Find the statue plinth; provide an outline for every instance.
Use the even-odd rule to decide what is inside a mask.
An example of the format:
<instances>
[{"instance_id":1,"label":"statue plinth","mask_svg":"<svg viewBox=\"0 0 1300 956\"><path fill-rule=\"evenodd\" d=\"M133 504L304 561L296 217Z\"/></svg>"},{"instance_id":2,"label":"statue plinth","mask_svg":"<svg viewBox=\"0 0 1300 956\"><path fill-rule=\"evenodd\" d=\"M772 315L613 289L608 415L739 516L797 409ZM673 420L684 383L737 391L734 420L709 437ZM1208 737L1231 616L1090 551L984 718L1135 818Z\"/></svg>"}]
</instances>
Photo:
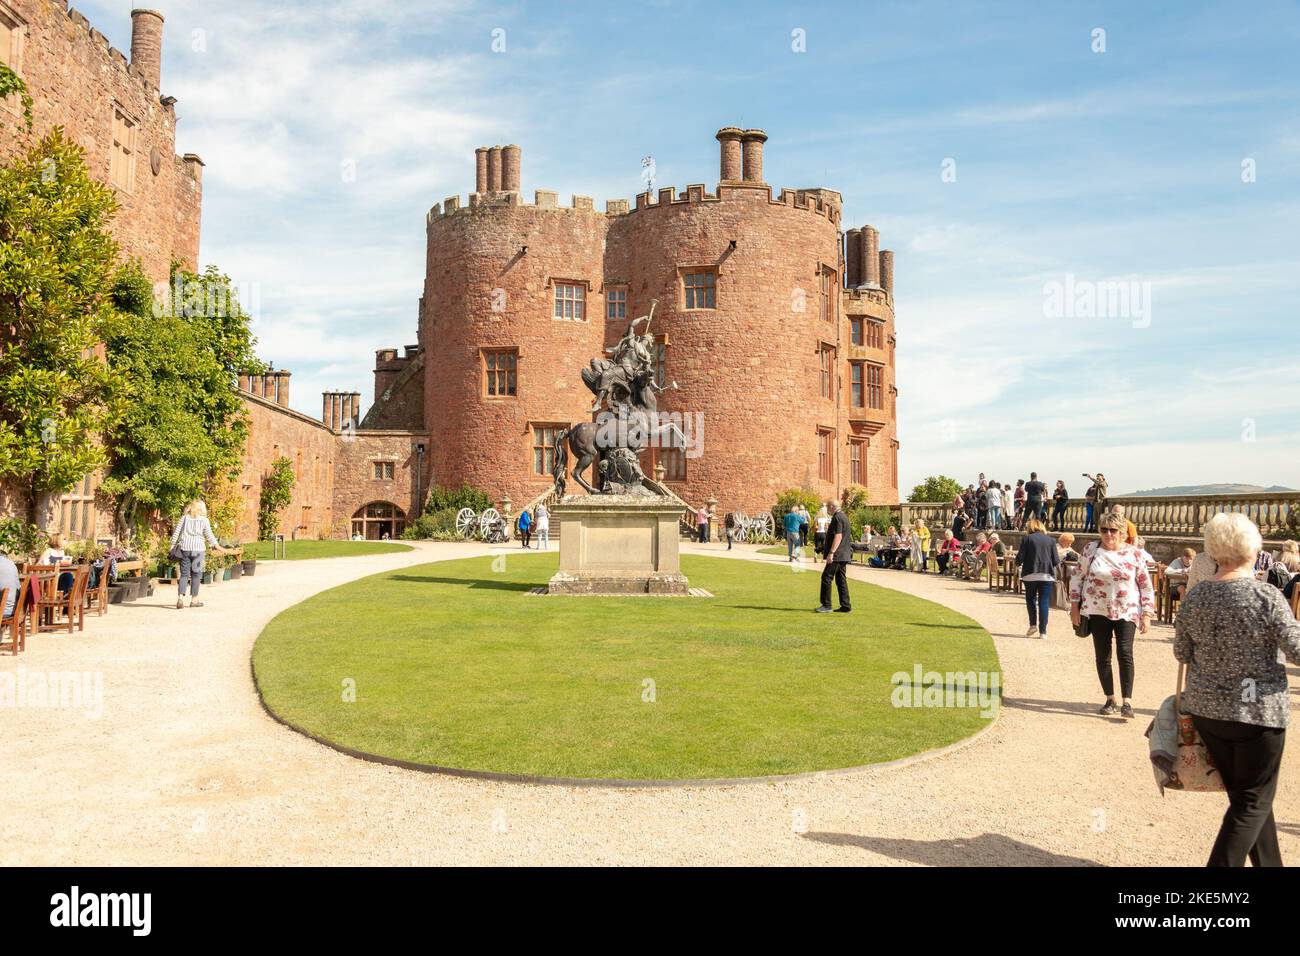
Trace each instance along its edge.
<instances>
[{"instance_id":1,"label":"statue plinth","mask_svg":"<svg viewBox=\"0 0 1300 956\"><path fill-rule=\"evenodd\" d=\"M560 567L549 583L548 593L576 595L689 595L689 584L679 567L680 506L662 498L637 495L568 495L551 505L550 518L559 525Z\"/></svg>"}]
</instances>

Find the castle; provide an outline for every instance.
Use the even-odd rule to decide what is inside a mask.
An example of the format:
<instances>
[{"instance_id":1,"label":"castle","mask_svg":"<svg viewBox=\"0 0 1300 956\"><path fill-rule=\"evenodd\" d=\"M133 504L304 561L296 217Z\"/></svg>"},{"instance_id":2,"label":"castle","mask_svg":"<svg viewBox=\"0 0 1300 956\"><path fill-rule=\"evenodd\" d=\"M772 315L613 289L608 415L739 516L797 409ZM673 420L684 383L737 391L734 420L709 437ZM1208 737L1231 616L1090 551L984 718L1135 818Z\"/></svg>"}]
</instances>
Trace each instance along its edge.
<instances>
[{"instance_id":1,"label":"castle","mask_svg":"<svg viewBox=\"0 0 1300 956\"><path fill-rule=\"evenodd\" d=\"M253 538L261 478L281 455L293 461L297 483L280 527L288 536L397 536L419 511L430 486L474 485L517 512L549 494L555 437L562 428L591 418L592 400L578 373L652 307L660 410L681 427L686 443L646 450L643 468L693 508L715 499L719 510L763 511L786 488L803 487L830 498L849 485L864 486L872 503L898 502L893 258L871 226L841 231L841 194L827 188L773 189L763 177L764 131L729 127L718 131L720 181L608 201L602 213L583 195L562 206L553 191L536 190L530 204L521 193L521 149L515 145L479 148L475 155L475 188L465 204L455 195L432 207L426 221L426 272L415 344L376 351L373 404L363 415L358 391L324 393L320 420L288 408L290 371L276 370L238 380L252 424L241 479L246 505L239 536ZM134 10L130 62L75 12L34 0L0 0L0 59L9 51L37 101L37 129L0 146L0 159L17 152L57 122L68 127L124 203L115 231L127 254L141 256L151 277L165 279L171 257L196 268L202 162L195 156L174 157L175 100L159 93L162 16ZM78 538L105 534L107 509L90 478L61 505L60 528Z\"/></svg>"},{"instance_id":2,"label":"castle","mask_svg":"<svg viewBox=\"0 0 1300 956\"><path fill-rule=\"evenodd\" d=\"M607 202L603 213L584 195L561 207L554 192L538 190L527 204L520 190L521 152L516 144L477 149L475 190L465 204L451 196L428 213L426 270L416 345L377 353L374 404L359 422L358 436L372 429L399 429L428 437L424 486L468 483L521 508L550 492L555 434L572 423L590 420L592 398L579 379L578 370L625 334L631 321L656 305L653 320L661 410L685 427L686 446L649 449L642 466L693 507L715 498L722 510L762 511L785 489L797 485L834 497L849 484L865 486L872 503L898 502L892 252L879 249L878 231L869 226L841 233L841 196L828 188L773 190L763 179L763 130L720 129L720 176L714 192L699 184ZM326 397L326 417L357 408L355 392Z\"/></svg>"}]
</instances>

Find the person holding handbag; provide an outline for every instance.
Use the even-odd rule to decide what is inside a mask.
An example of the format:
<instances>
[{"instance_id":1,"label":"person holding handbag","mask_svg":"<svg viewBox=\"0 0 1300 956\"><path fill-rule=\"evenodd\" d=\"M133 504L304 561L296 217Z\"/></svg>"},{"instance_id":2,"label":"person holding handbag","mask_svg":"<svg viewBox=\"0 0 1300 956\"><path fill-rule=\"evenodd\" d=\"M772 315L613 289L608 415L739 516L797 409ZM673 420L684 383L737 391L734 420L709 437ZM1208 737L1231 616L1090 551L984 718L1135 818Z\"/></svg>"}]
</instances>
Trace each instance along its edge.
<instances>
[{"instance_id":1,"label":"person holding handbag","mask_svg":"<svg viewBox=\"0 0 1300 956\"><path fill-rule=\"evenodd\" d=\"M218 553L223 553L209 523L206 506L201 500L195 500L188 505L172 536L169 556L179 564L177 609L183 608L188 585L191 608L204 606L198 597L207 543Z\"/></svg>"},{"instance_id":2,"label":"person holding handbag","mask_svg":"<svg viewBox=\"0 0 1300 956\"><path fill-rule=\"evenodd\" d=\"M1300 625L1279 590L1254 578L1253 565L1263 542L1256 526L1242 513L1220 513L1205 524L1205 551L1217 564L1217 573L1189 588L1175 621L1174 657L1187 666L1186 687L1181 696L1181 709L1192 721L1224 783L1230 801L1208 861L1208 866L1244 866L1247 856L1255 866L1283 866L1272 809L1291 706L1286 668L1278 659L1279 650L1291 664L1300 664Z\"/></svg>"},{"instance_id":3,"label":"person holding handbag","mask_svg":"<svg viewBox=\"0 0 1300 956\"><path fill-rule=\"evenodd\" d=\"M1136 550L1124 541L1126 529L1123 518L1108 512L1099 521L1100 542L1090 544L1084 551L1070 584L1071 618L1076 634L1092 636L1094 646L1097 672L1106 700L1099 712L1103 716L1119 714L1128 720L1134 716L1131 700L1134 677L1133 643L1137 632L1145 634L1155 609L1154 589L1145 563ZM1112 644L1119 661L1122 702L1117 708L1112 671Z\"/></svg>"}]
</instances>

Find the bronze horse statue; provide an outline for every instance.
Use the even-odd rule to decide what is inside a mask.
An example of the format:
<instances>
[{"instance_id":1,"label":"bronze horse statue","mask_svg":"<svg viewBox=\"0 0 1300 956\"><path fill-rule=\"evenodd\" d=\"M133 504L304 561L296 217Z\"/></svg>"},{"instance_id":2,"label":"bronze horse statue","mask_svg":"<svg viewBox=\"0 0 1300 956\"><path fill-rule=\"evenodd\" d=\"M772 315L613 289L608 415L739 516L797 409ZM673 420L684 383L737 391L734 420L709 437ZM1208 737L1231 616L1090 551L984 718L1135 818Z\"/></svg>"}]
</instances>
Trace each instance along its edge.
<instances>
[{"instance_id":1,"label":"bronze horse statue","mask_svg":"<svg viewBox=\"0 0 1300 956\"><path fill-rule=\"evenodd\" d=\"M635 489L641 486L642 473L634 457L649 446L652 440L674 429L672 423L658 424L656 392L666 390L655 384L653 370L646 369L634 376L627 401L619 403L619 411L602 411L595 421L577 423L562 430L554 440L552 473L557 497L564 497L567 482L570 454L577 461L570 474L589 494ZM582 475L593 463L597 463L602 487L597 490ZM631 453L631 459L613 463L614 453L624 449ZM583 379L594 390L594 378L589 379L588 370L583 369Z\"/></svg>"}]
</instances>

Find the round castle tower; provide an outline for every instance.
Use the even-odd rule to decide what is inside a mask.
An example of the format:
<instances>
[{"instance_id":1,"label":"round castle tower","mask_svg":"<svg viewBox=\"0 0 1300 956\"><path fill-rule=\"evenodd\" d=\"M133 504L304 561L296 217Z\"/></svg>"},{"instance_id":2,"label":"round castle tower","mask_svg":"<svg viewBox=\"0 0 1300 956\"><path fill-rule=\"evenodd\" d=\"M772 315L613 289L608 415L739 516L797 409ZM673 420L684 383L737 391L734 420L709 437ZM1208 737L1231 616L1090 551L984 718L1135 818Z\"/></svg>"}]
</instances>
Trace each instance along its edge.
<instances>
[{"instance_id":1,"label":"round castle tower","mask_svg":"<svg viewBox=\"0 0 1300 956\"><path fill-rule=\"evenodd\" d=\"M850 483L868 484L873 502L898 501L885 456L895 448L891 400L878 409L858 409L853 396L868 396L868 378L884 396L893 383L892 349L855 345L848 314L869 315L892 344L892 261L888 288L880 280L878 251L872 287L846 291L840 195L828 189L780 190L776 196L762 178L762 130L720 130L720 181L712 194L700 184L609 202L602 214L582 195L561 208L554 192L536 191L534 204L521 203L519 147L487 147L476 152L476 190L465 207L453 196L429 212L426 278L419 336L425 357L425 418L431 429L431 481L446 487L469 483L519 507L550 489L550 446L557 428L590 419L593 400L578 371L626 332L630 321L658 303L650 330L659 343L664 383L679 386L660 395L660 405L687 432L688 448L648 451L643 467L664 466L667 486L695 507L716 496L719 510L762 511L786 488L803 486L830 497ZM858 280L865 249L857 243L851 277ZM872 375L853 371L853 362L878 366Z\"/></svg>"}]
</instances>

